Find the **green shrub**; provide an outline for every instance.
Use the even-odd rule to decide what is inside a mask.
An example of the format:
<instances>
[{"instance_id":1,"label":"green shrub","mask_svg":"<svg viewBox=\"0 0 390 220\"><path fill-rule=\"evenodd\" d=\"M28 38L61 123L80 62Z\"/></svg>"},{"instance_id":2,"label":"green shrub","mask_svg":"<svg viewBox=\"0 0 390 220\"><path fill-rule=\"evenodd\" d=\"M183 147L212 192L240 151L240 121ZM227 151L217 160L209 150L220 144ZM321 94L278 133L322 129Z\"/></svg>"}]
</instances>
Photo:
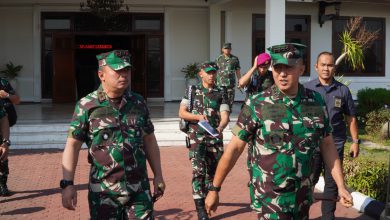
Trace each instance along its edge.
<instances>
[{"instance_id":1,"label":"green shrub","mask_svg":"<svg viewBox=\"0 0 390 220\"><path fill-rule=\"evenodd\" d=\"M370 112L377 110L384 107L385 105L390 106L390 90L389 90L382 88L377 88L373 89L369 88L364 88L366 89L359 90L357 94L358 105L357 108L357 116L359 117L366 118L366 115Z\"/></svg>"},{"instance_id":2,"label":"green shrub","mask_svg":"<svg viewBox=\"0 0 390 220\"><path fill-rule=\"evenodd\" d=\"M372 198L382 202L386 202L387 188L388 176L389 172L388 167L388 163L381 161L377 161L375 157L369 156L364 156L362 155L357 158L353 159L346 155L344 156L343 167L347 186Z\"/></svg>"},{"instance_id":3,"label":"green shrub","mask_svg":"<svg viewBox=\"0 0 390 220\"><path fill-rule=\"evenodd\" d=\"M383 109L376 110L369 113L366 116L365 130L367 133L368 134L374 136L378 136L384 123L390 120L390 109L386 109L382 108Z\"/></svg>"}]
</instances>

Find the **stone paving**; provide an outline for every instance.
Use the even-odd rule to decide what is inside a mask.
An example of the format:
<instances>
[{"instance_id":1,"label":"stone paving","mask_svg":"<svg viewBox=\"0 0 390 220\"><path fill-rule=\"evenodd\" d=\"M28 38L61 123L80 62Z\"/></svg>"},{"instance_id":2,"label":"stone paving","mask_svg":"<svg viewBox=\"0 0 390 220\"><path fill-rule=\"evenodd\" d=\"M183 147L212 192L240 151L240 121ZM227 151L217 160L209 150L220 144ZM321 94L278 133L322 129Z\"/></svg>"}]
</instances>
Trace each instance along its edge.
<instances>
[{"instance_id":1,"label":"stone paving","mask_svg":"<svg viewBox=\"0 0 390 220\"><path fill-rule=\"evenodd\" d=\"M54 149L47 149L43 150L12 150L9 159L10 168L9 187L14 193L11 197L0 197L0 219L89 219L87 196L87 187L89 167L86 150L81 151L75 179L78 190L78 202L76 211L68 211L61 206L61 191L58 186L59 181L62 177L61 162L62 150ZM191 172L190 163L188 159L188 151L183 147L161 147L162 166L167 187L165 195L155 205L156 219L193 220L197 219L190 188ZM250 211L247 185L248 177L245 163L246 153L244 152L224 183L220 196L221 205L212 219L256 219L256 215ZM337 219L344 220L352 219L365 220L373 220L351 208L347 209L339 206L336 212ZM315 202L310 211L310 219L320 220L320 202Z\"/></svg>"}]
</instances>

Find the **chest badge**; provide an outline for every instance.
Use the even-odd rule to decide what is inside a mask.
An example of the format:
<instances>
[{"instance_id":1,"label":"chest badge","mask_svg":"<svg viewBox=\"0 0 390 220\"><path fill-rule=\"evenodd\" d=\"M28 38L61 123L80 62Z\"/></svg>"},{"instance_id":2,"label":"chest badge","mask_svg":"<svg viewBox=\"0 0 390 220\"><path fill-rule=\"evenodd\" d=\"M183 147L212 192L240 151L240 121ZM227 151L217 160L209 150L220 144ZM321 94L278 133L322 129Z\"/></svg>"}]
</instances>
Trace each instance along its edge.
<instances>
[{"instance_id":1,"label":"chest badge","mask_svg":"<svg viewBox=\"0 0 390 220\"><path fill-rule=\"evenodd\" d=\"M342 107L341 106L341 99L339 98L335 98L335 101L334 106L338 108Z\"/></svg>"}]
</instances>

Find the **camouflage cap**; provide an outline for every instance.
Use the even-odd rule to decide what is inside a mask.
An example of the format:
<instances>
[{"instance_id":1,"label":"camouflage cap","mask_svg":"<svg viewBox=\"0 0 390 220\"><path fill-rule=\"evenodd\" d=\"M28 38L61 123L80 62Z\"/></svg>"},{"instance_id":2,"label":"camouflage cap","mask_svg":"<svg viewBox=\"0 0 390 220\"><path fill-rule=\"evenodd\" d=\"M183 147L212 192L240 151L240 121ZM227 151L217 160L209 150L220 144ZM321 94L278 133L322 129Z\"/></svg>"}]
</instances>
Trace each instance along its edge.
<instances>
[{"instance_id":1,"label":"camouflage cap","mask_svg":"<svg viewBox=\"0 0 390 220\"><path fill-rule=\"evenodd\" d=\"M217 71L218 69L218 67L215 62L207 61L203 62L200 66L200 69L202 69L207 73L211 71Z\"/></svg>"},{"instance_id":2,"label":"camouflage cap","mask_svg":"<svg viewBox=\"0 0 390 220\"><path fill-rule=\"evenodd\" d=\"M96 57L98 61L99 65L99 67L107 65L115 71L120 70L127 67L131 67L130 60L130 55L128 51L129 50L115 50L108 52L97 55Z\"/></svg>"},{"instance_id":3,"label":"camouflage cap","mask_svg":"<svg viewBox=\"0 0 390 220\"><path fill-rule=\"evenodd\" d=\"M231 49L231 43L224 43L223 45L223 49Z\"/></svg>"},{"instance_id":4,"label":"camouflage cap","mask_svg":"<svg viewBox=\"0 0 390 220\"><path fill-rule=\"evenodd\" d=\"M290 66L292 66L296 64L299 59L303 57L303 51L306 47L305 45L296 43L285 43L285 44L271 46L271 47L267 48L271 56L273 66L279 64L284 64Z\"/></svg>"}]
</instances>

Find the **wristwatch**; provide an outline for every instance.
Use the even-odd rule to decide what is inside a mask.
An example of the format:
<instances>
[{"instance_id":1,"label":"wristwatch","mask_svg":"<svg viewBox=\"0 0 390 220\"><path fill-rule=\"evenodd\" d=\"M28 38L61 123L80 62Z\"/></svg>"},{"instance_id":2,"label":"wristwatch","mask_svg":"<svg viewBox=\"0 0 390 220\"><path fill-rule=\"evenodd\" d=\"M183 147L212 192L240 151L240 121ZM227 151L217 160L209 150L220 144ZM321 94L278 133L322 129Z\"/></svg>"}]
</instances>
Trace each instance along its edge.
<instances>
[{"instance_id":1,"label":"wristwatch","mask_svg":"<svg viewBox=\"0 0 390 220\"><path fill-rule=\"evenodd\" d=\"M361 140L359 139L352 139L352 143L359 144L361 144Z\"/></svg>"},{"instance_id":2,"label":"wristwatch","mask_svg":"<svg viewBox=\"0 0 390 220\"><path fill-rule=\"evenodd\" d=\"M212 183L210 184L209 185L208 190L210 191L214 191L219 192L221 189L221 187L215 187Z\"/></svg>"},{"instance_id":3,"label":"wristwatch","mask_svg":"<svg viewBox=\"0 0 390 220\"><path fill-rule=\"evenodd\" d=\"M67 186L74 185L73 181L62 179L60 182L60 187L61 189L65 189Z\"/></svg>"},{"instance_id":4,"label":"wristwatch","mask_svg":"<svg viewBox=\"0 0 390 220\"><path fill-rule=\"evenodd\" d=\"M11 141L7 139L3 139L2 142L3 143L7 144L8 148L11 144Z\"/></svg>"}]
</instances>

